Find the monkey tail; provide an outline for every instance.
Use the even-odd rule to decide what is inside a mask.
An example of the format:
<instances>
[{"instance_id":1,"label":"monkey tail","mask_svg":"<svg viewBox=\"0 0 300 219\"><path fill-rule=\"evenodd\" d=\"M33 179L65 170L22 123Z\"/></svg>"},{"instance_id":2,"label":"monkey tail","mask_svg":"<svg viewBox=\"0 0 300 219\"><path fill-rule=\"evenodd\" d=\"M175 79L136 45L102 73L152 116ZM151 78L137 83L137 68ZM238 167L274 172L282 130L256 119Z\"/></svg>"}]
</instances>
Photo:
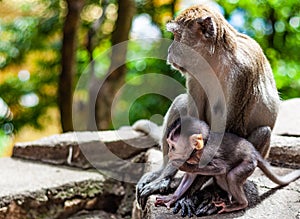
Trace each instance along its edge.
<instances>
[{"instance_id":1,"label":"monkey tail","mask_svg":"<svg viewBox=\"0 0 300 219\"><path fill-rule=\"evenodd\" d=\"M270 164L264 159L262 158L260 154L258 154L258 166L270 180L277 184L282 185L287 185L291 182L297 180L299 177L300 179L300 170L296 170L283 176L280 176L274 173L271 168L272 168Z\"/></svg>"},{"instance_id":2,"label":"monkey tail","mask_svg":"<svg viewBox=\"0 0 300 219\"><path fill-rule=\"evenodd\" d=\"M144 120L139 120L133 124L132 128L137 131L139 131L143 132L153 138L155 142L159 144L161 139L162 131L162 127L148 120L146 120L142 119Z\"/></svg>"}]
</instances>

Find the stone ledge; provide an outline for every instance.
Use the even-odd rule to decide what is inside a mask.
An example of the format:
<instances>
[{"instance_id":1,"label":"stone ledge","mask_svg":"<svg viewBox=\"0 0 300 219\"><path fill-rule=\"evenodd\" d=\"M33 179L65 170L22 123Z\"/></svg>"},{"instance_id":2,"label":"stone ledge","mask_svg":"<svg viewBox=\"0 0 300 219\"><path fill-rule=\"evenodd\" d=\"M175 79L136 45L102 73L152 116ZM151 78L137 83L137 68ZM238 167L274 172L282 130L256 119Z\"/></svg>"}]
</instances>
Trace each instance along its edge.
<instances>
[{"instance_id":1,"label":"stone ledge","mask_svg":"<svg viewBox=\"0 0 300 219\"><path fill-rule=\"evenodd\" d=\"M273 135L271 138L271 148L268 160L274 165L283 167L300 168L300 137L295 137L277 136Z\"/></svg>"},{"instance_id":2,"label":"stone ledge","mask_svg":"<svg viewBox=\"0 0 300 219\"><path fill-rule=\"evenodd\" d=\"M94 132L77 132L55 135L32 142L16 143L13 150L13 157L41 161L46 163L66 165L84 168L92 168L92 163L97 165L101 162L108 162L112 160L117 164L116 160L120 161L126 159L130 158L151 147L157 145L152 138L139 132L136 132L130 129L125 130ZM300 168L300 137L293 137L272 135L271 142L271 149L269 157L269 161L274 165L296 168Z\"/></svg>"},{"instance_id":3,"label":"stone ledge","mask_svg":"<svg viewBox=\"0 0 300 219\"><path fill-rule=\"evenodd\" d=\"M106 179L97 172L89 171L82 171L28 162L10 158L2 158L0 161L0 170L1 174L0 183L0 219L46 218L65 218L77 212L85 209L89 210L94 209L100 209L110 211L116 211L124 195L124 191L120 185L115 182Z\"/></svg>"},{"instance_id":4,"label":"stone ledge","mask_svg":"<svg viewBox=\"0 0 300 219\"><path fill-rule=\"evenodd\" d=\"M137 132L130 129L125 130L92 132L78 132L66 133L58 135L55 135L31 142L19 143L15 143L12 157L41 161L47 163L74 166L82 168L91 168L92 166L90 160L101 161L111 160L112 157L117 157L121 159L127 159L132 157L152 146L156 145L152 138L143 134L144 133Z\"/></svg>"},{"instance_id":5,"label":"stone ledge","mask_svg":"<svg viewBox=\"0 0 300 219\"><path fill-rule=\"evenodd\" d=\"M250 203L250 207L245 210L237 212L211 216L207 217L200 217L203 218L225 218L234 218L249 219L264 218L268 219L279 218L299 218L300 214L300 204L299 200L300 194L299 188L300 184L300 179L283 188L277 188L277 184L272 183L258 168L249 179L246 188L248 195L248 199ZM181 219L180 213L176 215L173 215L172 210L169 210L164 207L154 207L155 195L153 195L148 198L146 209L142 213L135 205L133 211L135 216L134 219L166 219L168 218ZM149 161L148 171L152 171L157 168L161 160L162 153L151 148L147 153L147 158L152 158ZM293 170L290 169L276 168L274 166L274 171L279 174L283 174Z\"/></svg>"}]
</instances>

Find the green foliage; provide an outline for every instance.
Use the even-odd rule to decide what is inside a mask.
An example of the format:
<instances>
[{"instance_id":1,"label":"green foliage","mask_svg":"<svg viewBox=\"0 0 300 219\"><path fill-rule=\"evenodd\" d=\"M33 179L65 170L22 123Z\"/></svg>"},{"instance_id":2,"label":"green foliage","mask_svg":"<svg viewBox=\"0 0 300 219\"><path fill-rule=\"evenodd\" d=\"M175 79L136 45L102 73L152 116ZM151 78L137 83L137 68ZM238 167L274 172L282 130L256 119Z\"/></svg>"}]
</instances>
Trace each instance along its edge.
<instances>
[{"instance_id":1,"label":"green foliage","mask_svg":"<svg viewBox=\"0 0 300 219\"><path fill-rule=\"evenodd\" d=\"M170 105L172 101L166 97L162 96L165 93L163 92L160 94L156 94L157 90L154 88L152 93L147 94L140 97L130 106L129 117L130 124L132 124L136 121L140 119L151 119L153 115L159 115L164 116ZM161 60L150 58L145 58L145 59L133 61L128 63L127 64L128 71L127 76L127 81L139 75L144 75L148 73L153 73L166 75L176 80L184 86L185 82L185 78L177 71L171 69L169 65L167 65L165 60ZM168 86L168 83L163 85Z\"/></svg>"},{"instance_id":2,"label":"green foliage","mask_svg":"<svg viewBox=\"0 0 300 219\"><path fill-rule=\"evenodd\" d=\"M17 131L25 125L30 125L34 127L39 129L43 128L45 124L42 124L42 121L37 118L44 115L49 107L53 106L56 102L56 87L53 83L58 80L57 79L55 74L49 74L41 73L39 74L32 74L31 78L27 81L22 81L17 77L9 77L1 84L0 89L1 96L8 105L13 113L13 121L12 121L15 131Z\"/></svg>"},{"instance_id":3,"label":"green foliage","mask_svg":"<svg viewBox=\"0 0 300 219\"><path fill-rule=\"evenodd\" d=\"M33 42L37 36L37 25L38 23L36 18L32 17L23 17L21 18L16 18L13 22L9 23L5 23L0 21L0 30L1 28L0 36L1 40L0 45L0 68L5 67L12 62L20 61L24 56L27 51L33 46L34 46Z\"/></svg>"},{"instance_id":4,"label":"green foliage","mask_svg":"<svg viewBox=\"0 0 300 219\"><path fill-rule=\"evenodd\" d=\"M19 16L12 20L0 19L0 69L6 70L8 66L11 66L9 74L5 76L5 80L0 82L0 96L8 105L13 114L13 118L12 122L14 131L18 131L24 126L29 125L40 129L46 126L40 119L46 112L49 107L56 105L56 93L58 77L59 61L60 39L56 37L57 33L61 25L60 19L59 0L46 1L41 0L35 3L40 7L48 10L34 15L28 15L32 6L27 3L22 4L22 8L25 14L24 16ZM28 63L28 69L33 69L32 73L25 69L22 70L16 66L22 63ZM20 77L21 71L25 71L27 79ZM19 77L17 73L12 71L19 71Z\"/></svg>"},{"instance_id":5,"label":"green foliage","mask_svg":"<svg viewBox=\"0 0 300 219\"><path fill-rule=\"evenodd\" d=\"M283 99L286 99L300 96L300 55L299 51L300 45L300 1L296 0L287 1L279 0L259 0L253 1L241 0L237 1L229 0L217 2L224 8L226 17L232 22L234 17L238 19L237 15L241 15L244 21L243 24L238 26L239 31L244 32L252 37L260 44L271 63L278 89Z\"/></svg>"}]
</instances>

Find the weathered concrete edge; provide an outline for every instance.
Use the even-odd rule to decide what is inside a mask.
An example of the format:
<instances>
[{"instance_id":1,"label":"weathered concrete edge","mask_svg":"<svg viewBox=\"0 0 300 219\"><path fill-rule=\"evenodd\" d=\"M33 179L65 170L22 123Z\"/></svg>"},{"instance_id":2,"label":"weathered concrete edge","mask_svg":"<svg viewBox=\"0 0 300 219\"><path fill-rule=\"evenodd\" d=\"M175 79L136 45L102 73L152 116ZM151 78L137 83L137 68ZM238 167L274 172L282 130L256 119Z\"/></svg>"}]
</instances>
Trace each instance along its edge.
<instances>
[{"instance_id":1,"label":"weathered concrete edge","mask_svg":"<svg viewBox=\"0 0 300 219\"><path fill-rule=\"evenodd\" d=\"M89 180L85 180L77 182L64 184L56 187L48 188L33 192L25 192L14 195L1 197L0 204L0 219L9 218L65 218L81 210L91 210L95 209L100 210L107 210L106 208L117 208L121 201L123 194L114 193L115 189L110 189L115 186L115 182L108 180L98 180L93 179ZM109 199L109 207L107 205L107 201L103 200Z\"/></svg>"},{"instance_id":2,"label":"weathered concrete edge","mask_svg":"<svg viewBox=\"0 0 300 219\"><path fill-rule=\"evenodd\" d=\"M86 150L87 149L93 148L99 152L99 148L103 147L103 153L107 152L108 150L122 159L126 159L131 158L142 152L147 150L148 148L156 145L155 141L150 137L143 133L130 130L117 130L115 131L91 132L82 132L66 133L59 135L55 135L31 142L17 143L14 145L12 157L31 160L40 161L46 163L71 166L85 169L87 168L91 168L92 166L85 156L86 155L82 149ZM76 137L78 134L78 140Z\"/></svg>"}]
</instances>

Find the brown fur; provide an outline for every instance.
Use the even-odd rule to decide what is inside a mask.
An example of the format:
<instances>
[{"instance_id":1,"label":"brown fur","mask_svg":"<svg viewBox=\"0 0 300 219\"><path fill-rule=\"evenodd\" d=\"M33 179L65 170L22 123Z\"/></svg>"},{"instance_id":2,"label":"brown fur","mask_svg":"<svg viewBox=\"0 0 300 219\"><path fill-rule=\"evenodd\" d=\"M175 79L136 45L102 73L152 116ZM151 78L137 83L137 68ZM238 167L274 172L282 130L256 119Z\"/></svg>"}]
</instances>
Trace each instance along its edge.
<instances>
[{"instance_id":1,"label":"brown fur","mask_svg":"<svg viewBox=\"0 0 300 219\"><path fill-rule=\"evenodd\" d=\"M225 131L233 133L248 139L265 158L267 156L270 145L271 130L274 126L278 112L279 98L271 68L269 63L260 47L253 39L236 31L224 18L221 14L205 6L200 5L189 8L183 12L173 21L167 24L167 29L174 33L174 42L169 46L168 62L183 73L186 77L187 94L183 94L177 97L173 102L165 116L161 137L155 129L149 131L149 127L155 127L151 122L139 121L133 126L137 130L143 130L160 141L164 157L164 164L161 170L146 174L142 177L137 186L137 200L144 207L148 196L154 192L164 190L176 172L176 168L173 168L167 158L168 150L167 138L168 128L178 118L187 115L195 117L206 122L213 132L222 131L222 124L225 124ZM184 53L184 47L190 48L188 53ZM209 66L213 70L208 70L205 65ZM201 62L199 58L204 58L205 62ZM209 80L213 77L217 80Z\"/></svg>"},{"instance_id":2,"label":"brown fur","mask_svg":"<svg viewBox=\"0 0 300 219\"><path fill-rule=\"evenodd\" d=\"M236 31L224 18L221 14L205 6L194 6L181 13L173 22L178 25L177 30L173 31L175 41L182 43L192 48L204 58L209 63L220 82L226 99L227 113L227 123L226 130L240 135L246 137L255 128L259 125L269 126L273 129L278 109L279 97L276 90L271 68L259 45L254 40L247 36ZM188 73L186 74L188 91L197 104L200 100L201 107L205 106L207 102L204 91L200 88L197 82ZM215 31L213 36L207 37L201 32L201 28L210 28L208 24L204 22L204 27L199 28L197 21L211 16L213 26L212 30ZM176 57L176 49L170 45L169 62L180 70L180 65L178 59L182 59L182 57ZM200 118L211 124L208 106L205 110L198 110L205 113ZM261 110L258 114L257 120L252 116L258 108Z\"/></svg>"}]
</instances>

